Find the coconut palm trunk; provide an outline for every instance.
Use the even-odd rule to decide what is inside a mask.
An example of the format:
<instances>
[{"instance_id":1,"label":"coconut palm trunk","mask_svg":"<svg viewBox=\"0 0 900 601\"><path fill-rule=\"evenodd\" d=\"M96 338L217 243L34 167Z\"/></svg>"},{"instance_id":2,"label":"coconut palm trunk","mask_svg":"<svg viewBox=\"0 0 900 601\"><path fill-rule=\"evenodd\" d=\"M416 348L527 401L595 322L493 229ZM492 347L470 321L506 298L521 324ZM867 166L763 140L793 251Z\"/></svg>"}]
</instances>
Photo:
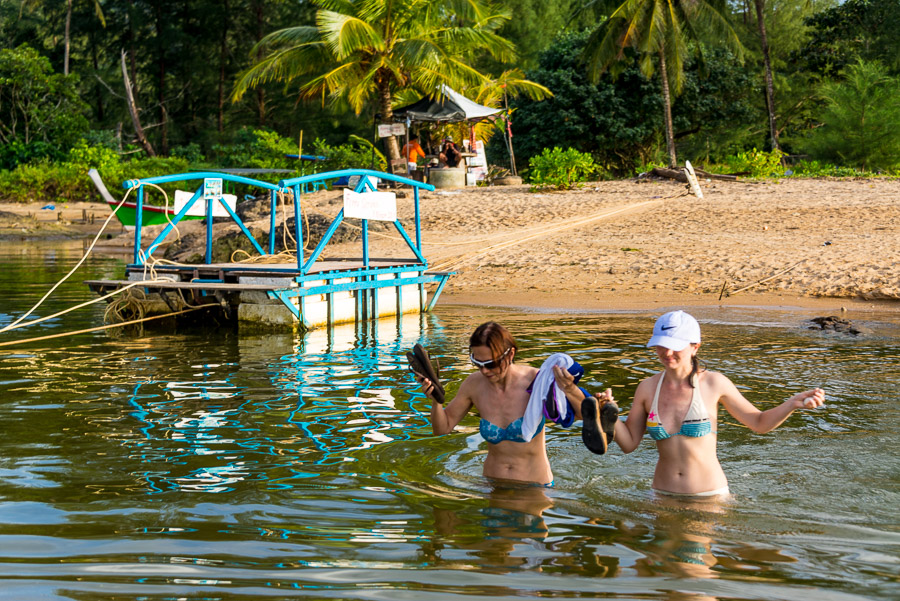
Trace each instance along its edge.
<instances>
[{"instance_id":1,"label":"coconut palm trunk","mask_svg":"<svg viewBox=\"0 0 900 601\"><path fill-rule=\"evenodd\" d=\"M671 103L671 98L664 47L661 47L659 51L660 72L662 92L664 104L664 114L666 133L666 140L667 150L669 157L669 167L674 169L677 165L677 161L674 137L674 130L672 118Z\"/></svg>"},{"instance_id":2,"label":"coconut palm trunk","mask_svg":"<svg viewBox=\"0 0 900 601\"><path fill-rule=\"evenodd\" d=\"M778 133L776 123L774 101L774 87L770 56L764 17L764 8L765 0L754 0L755 7L763 57L765 74L766 106L767 110L771 143L773 150L780 150L780 145L778 139Z\"/></svg>"},{"instance_id":3,"label":"coconut palm trunk","mask_svg":"<svg viewBox=\"0 0 900 601\"><path fill-rule=\"evenodd\" d=\"M378 105L382 123L389 124L393 122L393 108L392 110L393 97L391 92L389 80L382 78L377 82L378 98ZM400 160L401 156L399 144L396 136L391 135L385 138L386 149L390 161Z\"/></svg>"}]
</instances>

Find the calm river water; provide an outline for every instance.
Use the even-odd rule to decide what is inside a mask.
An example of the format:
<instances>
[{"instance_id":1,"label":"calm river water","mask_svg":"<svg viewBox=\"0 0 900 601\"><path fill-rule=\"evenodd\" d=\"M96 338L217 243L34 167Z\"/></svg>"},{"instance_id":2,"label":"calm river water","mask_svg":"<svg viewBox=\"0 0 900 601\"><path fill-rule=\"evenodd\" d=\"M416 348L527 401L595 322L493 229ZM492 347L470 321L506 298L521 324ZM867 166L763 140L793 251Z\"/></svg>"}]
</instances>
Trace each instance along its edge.
<instances>
[{"instance_id":1,"label":"calm river water","mask_svg":"<svg viewBox=\"0 0 900 601\"><path fill-rule=\"evenodd\" d=\"M776 310L708 308L694 311L704 329L703 356L709 368L725 372L758 407L770 407L797 391L819 385L829 393L826 409L795 413L778 431L758 436L720 413L719 452L735 498L723 506L658 501L649 492L656 452L649 438L628 457L614 446L608 456L594 457L581 445L579 429L550 428L548 438L555 488L495 489L480 476L485 449L474 414L452 436L434 437L427 422L428 405L405 369L404 351L420 341L439 355L451 394L468 372L466 340L474 326L490 318L503 322L518 336L522 359L536 365L551 352L567 351L587 368L586 387L612 386L626 411L638 380L658 369L654 354L644 348L655 314L557 314L439 305L434 314L309 334L248 334L230 329L90 334L0 348L0 599L352 599L429 600L522 597L709 600L900 599L900 459L897 452L900 319L894 313L859 317L874 334L858 339L806 330L807 312ZM81 256L81 245L4 243L0 247L0 327L27 310ZM96 257L37 311L43 316L92 297L81 280L121 275L122 261ZM102 325L103 307L96 305L46 323L0 335L0 342Z\"/></svg>"}]
</instances>

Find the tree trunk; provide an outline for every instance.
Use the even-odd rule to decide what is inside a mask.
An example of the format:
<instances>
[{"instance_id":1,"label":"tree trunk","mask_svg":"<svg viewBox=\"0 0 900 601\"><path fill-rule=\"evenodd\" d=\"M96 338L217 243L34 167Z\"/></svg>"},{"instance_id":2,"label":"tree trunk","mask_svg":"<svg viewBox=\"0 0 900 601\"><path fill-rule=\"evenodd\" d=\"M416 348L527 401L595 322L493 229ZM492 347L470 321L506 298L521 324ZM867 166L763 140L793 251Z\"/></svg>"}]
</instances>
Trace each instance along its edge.
<instances>
[{"instance_id":1,"label":"tree trunk","mask_svg":"<svg viewBox=\"0 0 900 601\"><path fill-rule=\"evenodd\" d=\"M151 144L147 139L139 119L138 110L132 92L132 88L127 69L124 50L121 54L121 67L126 95L127 107L130 114L137 138L147 154L151 157L155 157L156 154Z\"/></svg>"},{"instance_id":2,"label":"tree trunk","mask_svg":"<svg viewBox=\"0 0 900 601\"><path fill-rule=\"evenodd\" d=\"M672 121L671 102L671 97L665 57L665 49L664 47L659 50L659 55L661 82L664 104L664 113L666 132L666 138L667 150L669 157L669 167L674 169L677 165L677 161L674 137L674 130Z\"/></svg>"},{"instance_id":3,"label":"tree trunk","mask_svg":"<svg viewBox=\"0 0 900 601\"><path fill-rule=\"evenodd\" d=\"M776 125L774 102L774 86L771 66L770 55L764 19L764 8L765 0L754 0L765 70L765 79L766 101L768 116L770 137L773 150L780 150L780 145L778 139L778 133Z\"/></svg>"},{"instance_id":4,"label":"tree trunk","mask_svg":"<svg viewBox=\"0 0 900 601\"><path fill-rule=\"evenodd\" d=\"M378 78L376 84L378 91L378 103L381 116L381 123L387 124L393 122L392 99L389 82L386 79ZM394 135L385 138L386 149L388 154L389 166L391 161L401 160L400 148L396 137Z\"/></svg>"},{"instance_id":5,"label":"tree trunk","mask_svg":"<svg viewBox=\"0 0 900 601\"><path fill-rule=\"evenodd\" d=\"M102 123L104 119L103 88L98 81L95 86L97 107L96 111L98 123ZM95 73L99 75L99 62L97 48L96 35L92 32L90 37L91 39L91 43L92 65Z\"/></svg>"},{"instance_id":6,"label":"tree trunk","mask_svg":"<svg viewBox=\"0 0 900 601\"><path fill-rule=\"evenodd\" d=\"M163 18L162 13L161 0L157 0L155 7L156 11L156 22L155 26L157 38L159 68L158 101L160 108L160 133L161 137L160 142L162 155L168 154L167 117L165 87L166 70L165 57L165 44L163 26Z\"/></svg>"},{"instance_id":7,"label":"tree trunk","mask_svg":"<svg viewBox=\"0 0 900 601\"><path fill-rule=\"evenodd\" d=\"M66 0L66 17L65 22L64 45L64 74L66 77L69 73L70 36L70 32L72 12L72 0Z\"/></svg>"},{"instance_id":8,"label":"tree trunk","mask_svg":"<svg viewBox=\"0 0 900 601\"><path fill-rule=\"evenodd\" d=\"M227 35L229 22L228 18L229 12L229 5L228 0L224 0L222 13L223 17L220 46L219 84L218 89L217 128L220 135L224 132L225 78L227 51Z\"/></svg>"},{"instance_id":9,"label":"tree trunk","mask_svg":"<svg viewBox=\"0 0 900 601\"><path fill-rule=\"evenodd\" d=\"M257 99L258 123L259 127L265 127L266 123L266 102L265 93L262 87L258 86L256 90ZM263 37L264 23L263 0L257 0L254 4L256 19L256 38L257 44ZM259 62L265 57L261 47L257 52L256 60Z\"/></svg>"},{"instance_id":10,"label":"tree trunk","mask_svg":"<svg viewBox=\"0 0 900 601\"><path fill-rule=\"evenodd\" d=\"M137 96L139 92L136 62L135 38L134 23L134 17L135 9L133 0L129 0L129 5L128 16L129 32L128 36L129 42L129 53L130 69L132 85L132 95Z\"/></svg>"}]
</instances>

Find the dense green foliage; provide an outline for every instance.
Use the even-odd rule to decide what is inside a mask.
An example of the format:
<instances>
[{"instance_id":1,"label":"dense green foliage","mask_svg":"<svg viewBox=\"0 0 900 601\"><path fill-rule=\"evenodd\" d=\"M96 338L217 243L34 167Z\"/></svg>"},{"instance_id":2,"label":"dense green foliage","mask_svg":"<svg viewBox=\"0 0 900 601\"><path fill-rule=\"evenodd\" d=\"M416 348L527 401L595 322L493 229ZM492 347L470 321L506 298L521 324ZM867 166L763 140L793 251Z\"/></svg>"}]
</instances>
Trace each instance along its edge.
<instances>
[{"instance_id":1,"label":"dense green foliage","mask_svg":"<svg viewBox=\"0 0 900 601\"><path fill-rule=\"evenodd\" d=\"M724 0L624 0L593 33L587 43L585 50L589 75L595 82L602 73L609 72L616 76L624 62L636 62L642 74L649 78L657 71L663 106L662 117L670 168L678 165L672 111L673 97L680 95L683 86L686 60L700 50L703 42L708 40L741 56L743 49L728 17L728 3Z\"/></svg>"},{"instance_id":2,"label":"dense green foliage","mask_svg":"<svg viewBox=\"0 0 900 601\"><path fill-rule=\"evenodd\" d=\"M795 53L795 59L803 62L806 69L824 75L838 74L847 66L855 63L857 59L883 62L893 74L900 73L900 0L846 0L833 7L808 17L806 21L810 32L808 40L802 50Z\"/></svg>"},{"instance_id":3,"label":"dense green foliage","mask_svg":"<svg viewBox=\"0 0 900 601\"><path fill-rule=\"evenodd\" d=\"M15 49L0 49L0 168L10 168L20 163L47 157L58 159L65 155L65 151L87 131L89 126L84 114L86 107L77 94L77 78L68 78L53 72L50 61L25 44Z\"/></svg>"},{"instance_id":4,"label":"dense green foliage","mask_svg":"<svg viewBox=\"0 0 900 601\"><path fill-rule=\"evenodd\" d=\"M532 156L529 162L529 176L532 191L547 189L564 190L578 187L598 170L589 154L582 153L572 148L562 149L555 147L551 148L545 148L540 155Z\"/></svg>"},{"instance_id":5,"label":"dense green foliage","mask_svg":"<svg viewBox=\"0 0 900 601\"><path fill-rule=\"evenodd\" d=\"M305 170L386 164L373 130L379 99L361 90L389 91L395 107L414 100L426 86L439 81L471 80L461 88L471 98L502 107L504 92L510 101L517 166L527 172L530 159L553 147L587 153L603 174L625 175L666 158L665 100L658 60L665 55L672 82L672 133L679 157L726 171L766 172L772 155L760 153L770 137L759 34L754 2L722 4L707 0L724 19L692 17L682 38L662 39L651 28L659 19L631 19L636 28L615 55L615 79L606 72L593 84L584 57L589 32L624 15L622 6L693 11L696 4L675 0L478 0L324 0L291 2L280 0L121 0L50 2L44 0L0 1L0 200L77 198L92 194L84 170L96 165L114 189L122 179L203 167L253 167L297 170L298 164L282 155L297 152L302 131L303 153L329 156L328 162L305 165ZM900 167L896 78L900 72L900 0L766 0L762 5L774 78L776 130L786 154L784 166L769 171L819 176L858 173L865 169L896 173ZM241 73L266 62L280 46L260 41L286 41L285 27L297 34L328 31L337 52L309 72L297 64L282 63L293 75L258 82L238 99L232 97ZM405 8L405 50L395 57L382 53L376 37L385 31L361 26L377 22L382 11ZM122 51L143 126L160 159L144 159L127 110L121 65ZM742 42L743 59L720 43L702 42L722 30L726 18ZM527 79L544 85L554 96L542 100L514 98L518 83ZM489 162L509 166L506 146L497 135L487 146ZM452 14L459 35L442 41L433 25ZM64 75L66 7L72 7L68 76ZM351 79L333 69L347 59L357 67ZM390 71L391 85L380 89L374 79ZM319 8L329 9L330 19L315 21ZM301 99L302 91L316 90L313 101ZM362 56L365 46L379 52Z\"/></svg>"},{"instance_id":6,"label":"dense green foliage","mask_svg":"<svg viewBox=\"0 0 900 601\"><path fill-rule=\"evenodd\" d=\"M886 170L900 164L900 79L888 75L886 69L878 63L869 63L860 61L845 68L845 80L826 84L820 92L827 106L822 116L823 126L813 131L805 144L811 156L840 164L867 170Z\"/></svg>"},{"instance_id":7,"label":"dense green foliage","mask_svg":"<svg viewBox=\"0 0 900 601\"><path fill-rule=\"evenodd\" d=\"M753 148L752 150L746 151L727 157L724 162L728 166L727 173L744 174L752 178L763 178L781 175L784 171L782 164L783 152L776 150L766 152Z\"/></svg>"},{"instance_id":8,"label":"dense green foliage","mask_svg":"<svg viewBox=\"0 0 900 601\"><path fill-rule=\"evenodd\" d=\"M656 85L633 65L624 69L615 80L606 74L594 85L585 76L581 57L589 34L563 34L540 58L539 68L528 73L529 78L550 88L555 97L540 103L522 99L514 101L514 140L516 156L523 165L550 144L565 144L592 155L595 162L605 170L620 175L632 173L637 165L649 163L658 159L662 104ZM684 146L694 156L704 156L709 161L740 151L752 136L742 124L751 124L756 115L753 106L748 99L754 88L754 80L740 67L736 58L725 49L707 51L705 64L694 58L685 65L683 94L672 107L676 139L685 139ZM498 163L505 161L504 148L494 143L491 157Z\"/></svg>"}]
</instances>

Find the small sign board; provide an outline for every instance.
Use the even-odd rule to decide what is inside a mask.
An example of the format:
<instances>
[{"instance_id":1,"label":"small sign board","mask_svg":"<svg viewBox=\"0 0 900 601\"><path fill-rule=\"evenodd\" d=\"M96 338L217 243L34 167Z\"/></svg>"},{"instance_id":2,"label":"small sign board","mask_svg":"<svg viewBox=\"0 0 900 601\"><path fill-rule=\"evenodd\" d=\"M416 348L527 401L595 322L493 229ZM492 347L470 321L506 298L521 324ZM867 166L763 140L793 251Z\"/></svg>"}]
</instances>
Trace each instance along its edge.
<instances>
[{"instance_id":1,"label":"small sign board","mask_svg":"<svg viewBox=\"0 0 900 601\"><path fill-rule=\"evenodd\" d=\"M393 136L403 136L406 132L406 126L402 123L396 123L392 124L378 124L378 136L381 138Z\"/></svg>"},{"instance_id":2,"label":"small sign board","mask_svg":"<svg viewBox=\"0 0 900 601\"><path fill-rule=\"evenodd\" d=\"M393 222L397 220L396 199L396 194L392 192L371 192L357 193L345 187L343 193L344 207L343 205L344 217Z\"/></svg>"},{"instance_id":3,"label":"small sign board","mask_svg":"<svg viewBox=\"0 0 900 601\"><path fill-rule=\"evenodd\" d=\"M203 199L217 199L222 196L223 188L223 182L222 178L205 178L203 186Z\"/></svg>"}]
</instances>

